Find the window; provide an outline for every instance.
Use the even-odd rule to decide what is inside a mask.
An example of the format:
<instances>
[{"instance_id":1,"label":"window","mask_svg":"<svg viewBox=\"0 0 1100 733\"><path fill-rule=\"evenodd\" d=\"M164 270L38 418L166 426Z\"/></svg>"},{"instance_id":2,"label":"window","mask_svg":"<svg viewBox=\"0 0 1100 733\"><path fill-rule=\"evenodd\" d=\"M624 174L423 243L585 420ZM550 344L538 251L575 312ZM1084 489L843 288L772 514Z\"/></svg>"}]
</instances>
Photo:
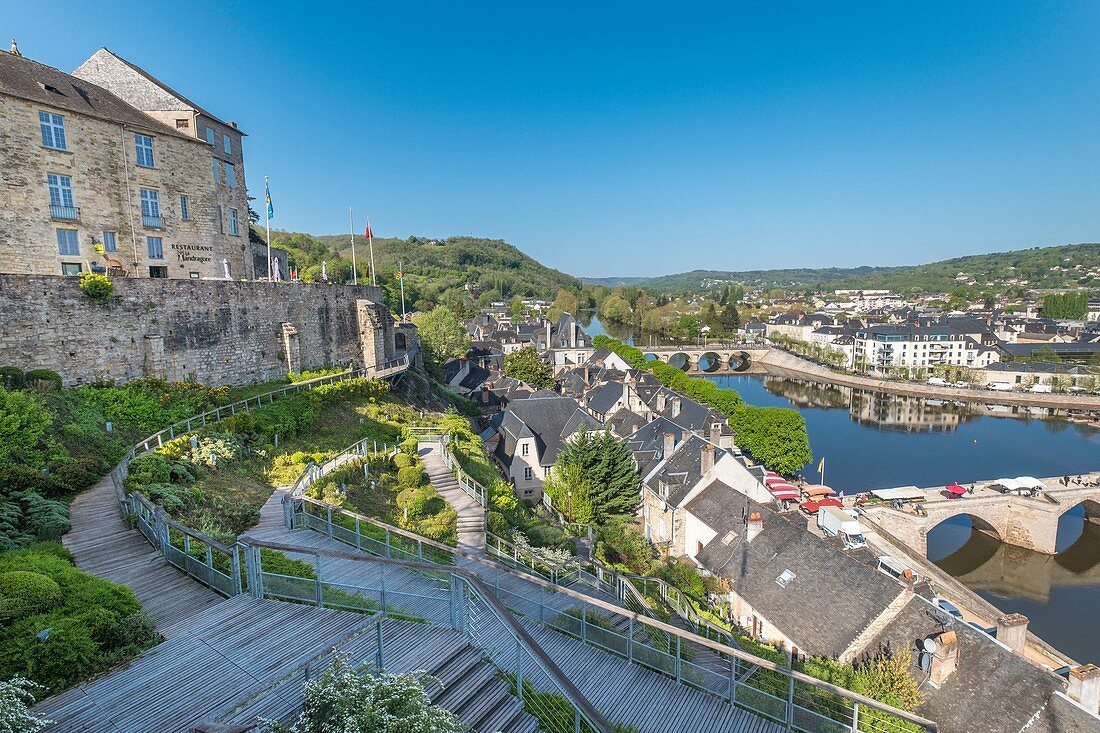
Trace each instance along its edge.
<instances>
[{"instance_id":1,"label":"window","mask_svg":"<svg viewBox=\"0 0 1100 733\"><path fill-rule=\"evenodd\" d=\"M189 197L185 195L180 195L180 214L181 220L186 221L190 220Z\"/></svg>"},{"instance_id":2,"label":"window","mask_svg":"<svg viewBox=\"0 0 1100 733\"><path fill-rule=\"evenodd\" d=\"M776 578L776 582L780 587L785 588L789 582L798 576L787 568Z\"/></svg>"},{"instance_id":3,"label":"window","mask_svg":"<svg viewBox=\"0 0 1100 733\"><path fill-rule=\"evenodd\" d=\"M140 189L140 196L143 225L150 228L161 228L162 222L159 206L159 195L158 191L149 189Z\"/></svg>"},{"instance_id":4,"label":"window","mask_svg":"<svg viewBox=\"0 0 1100 733\"><path fill-rule=\"evenodd\" d=\"M148 257L151 259L164 259L163 241L161 237L147 237L147 241Z\"/></svg>"},{"instance_id":5,"label":"window","mask_svg":"<svg viewBox=\"0 0 1100 733\"><path fill-rule=\"evenodd\" d=\"M525 456L529 455L529 443L523 442L521 449L521 455Z\"/></svg>"},{"instance_id":6,"label":"window","mask_svg":"<svg viewBox=\"0 0 1100 733\"><path fill-rule=\"evenodd\" d=\"M238 213L237 209L231 209L229 211L229 231L230 235L236 236L239 234L238 223Z\"/></svg>"},{"instance_id":7,"label":"window","mask_svg":"<svg viewBox=\"0 0 1100 733\"><path fill-rule=\"evenodd\" d=\"M544 477L549 477L551 470L552 467L548 466L547 466L545 467L544 468Z\"/></svg>"},{"instance_id":8,"label":"window","mask_svg":"<svg viewBox=\"0 0 1100 733\"><path fill-rule=\"evenodd\" d=\"M225 164L226 180L227 184L231 187L234 187L236 184L235 171L235 166L231 164L227 163Z\"/></svg>"},{"instance_id":9,"label":"window","mask_svg":"<svg viewBox=\"0 0 1100 733\"><path fill-rule=\"evenodd\" d=\"M117 241L116 232L112 231L103 231L103 248L104 252L117 252Z\"/></svg>"},{"instance_id":10,"label":"window","mask_svg":"<svg viewBox=\"0 0 1100 733\"><path fill-rule=\"evenodd\" d=\"M80 254L78 238L78 232L75 230L59 229L56 233L59 252L60 255L77 256Z\"/></svg>"},{"instance_id":11,"label":"window","mask_svg":"<svg viewBox=\"0 0 1100 733\"><path fill-rule=\"evenodd\" d=\"M82 265L79 263L62 263L61 268L63 276L79 276L82 270Z\"/></svg>"},{"instance_id":12,"label":"window","mask_svg":"<svg viewBox=\"0 0 1100 733\"><path fill-rule=\"evenodd\" d=\"M533 470L529 467L525 467L524 472L524 479L528 481L533 480Z\"/></svg>"},{"instance_id":13,"label":"window","mask_svg":"<svg viewBox=\"0 0 1100 733\"><path fill-rule=\"evenodd\" d=\"M150 136L139 134L135 134L135 147L136 165L143 167L154 168L153 145L153 140Z\"/></svg>"},{"instance_id":14,"label":"window","mask_svg":"<svg viewBox=\"0 0 1100 733\"><path fill-rule=\"evenodd\" d=\"M189 129L189 120L185 118L177 118L175 121L175 125L177 130L185 130Z\"/></svg>"},{"instance_id":15,"label":"window","mask_svg":"<svg viewBox=\"0 0 1100 733\"><path fill-rule=\"evenodd\" d=\"M43 111L40 111L39 115L40 119L40 126L43 146L59 150L67 150L67 143L64 125L64 121L63 116Z\"/></svg>"},{"instance_id":16,"label":"window","mask_svg":"<svg viewBox=\"0 0 1100 733\"><path fill-rule=\"evenodd\" d=\"M219 175L218 160L212 160L212 169L213 181L217 184L219 181Z\"/></svg>"},{"instance_id":17,"label":"window","mask_svg":"<svg viewBox=\"0 0 1100 733\"><path fill-rule=\"evenodd\" d=\"M149 266L149 274L150 278L166 279L168 276L168 268L165 266Z\"/></svg>"},{"instance_id":18,"label":"window","mask_svg":"<svg viewBox=\"0 0 1100 733\"><path fill-rule=\"evenodd\" d=\"M47 176L50 200L51 216L57 219L70 219L74 220L78 218L77 211L75 207L72 189L72 180L70 176L55 174L48 174Z\"/></svg>"},{"instance_id":19,"label":"window","mask_svg":"<svg viewBox=\"0 0 1100 733\"><path fill-rule=\"evenodd\" d=\"M215 143L215 132L213 128L207 126L205 130L206 139L209 144L214 145Z\"/></svg>"},{"instance_id":20,"label":"window","mask_svg":"<svg viewBox=\"0 0 1100 733\"><path fill-rule=\"evenodd\" d=\"M232 141L229 135L223 135L223 149L226 154L232 154Z\"/></svg>"}]
</instances>

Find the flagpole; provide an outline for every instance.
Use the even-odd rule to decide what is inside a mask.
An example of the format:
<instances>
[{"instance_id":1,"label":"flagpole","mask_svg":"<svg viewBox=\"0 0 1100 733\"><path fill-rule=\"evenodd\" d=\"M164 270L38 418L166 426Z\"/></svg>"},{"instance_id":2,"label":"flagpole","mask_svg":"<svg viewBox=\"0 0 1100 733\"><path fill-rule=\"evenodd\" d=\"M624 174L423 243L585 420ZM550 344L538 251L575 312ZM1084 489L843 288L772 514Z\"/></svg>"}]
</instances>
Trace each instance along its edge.
<instances>
[{"instance_id":1,"label":"flagpole","mask_svg":"<svg viewBox=\"0 0 1100 733\"><path fill-rule=\"evenodd\" d=\"M271 252L271 243L270 228L271 212L269 188L269 178L265 175L265 195L268 201L265 201L266 207L265 217L266 221L266 230L268 277L269 282L273 282L273 278Z\"/></svg>"},{"instance_id":2,"label":"flagpole","mask_svg":"<svg viewBox=\"0 0 1100 733\"><path fill-rule=\"evenodd\" d=\"M349 204L349 228L351 235L351 247L353 271L353 285L357 285L357 269L355 251L354 224L352 208Z\"/></svg>"},{"instance_id":3,"label":"flagpole","mask_svg":"<svg viewBox=\"0 0 1100 733\"><path fill-rule=\"evenodd\" d=\"M820 465L820 472L819 470L820 478L820 482L823 486L825 484L824 479L825 459L826 458L822 457Z\"/></svg>"},{"instance_id":4,"label":"flagpole","mask_svg":"<svg viewBox=\"0 0 1100 733\"><path fill-rule=\"evenodd\" d=\"M402 310L402 323L404 323L406 314L405 297L403 274L403 262L399 264L400 280L399 278L401 296Z\"/></svg>"},{"instance_id":5,"label":"flagpole","mask_svg":"<svg viewBox=\"0 0 1100 733\"><path fill-rule=\"evenodd\" d=\"M369 218L368 216L367 221L369 236L370 259L371 267L372 285L377 286L377 272L374 259L373 246L373 231L370 225Z\"/></svg>"}]
</instances>

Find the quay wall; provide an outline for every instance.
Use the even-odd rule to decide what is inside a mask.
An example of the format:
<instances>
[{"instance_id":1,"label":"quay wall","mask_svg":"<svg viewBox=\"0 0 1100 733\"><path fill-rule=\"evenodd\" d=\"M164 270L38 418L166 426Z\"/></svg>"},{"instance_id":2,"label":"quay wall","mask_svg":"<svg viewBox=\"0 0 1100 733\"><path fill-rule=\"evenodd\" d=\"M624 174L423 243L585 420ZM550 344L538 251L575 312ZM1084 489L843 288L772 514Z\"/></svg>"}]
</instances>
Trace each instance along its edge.
<instances>
[{"instance_id":1,"label":"quay wall","mask_svg":"<svg viewBox=\"0 0 1100 733\"><path fill-rule=\"evenodd\" d=\"M114 278L114 296L103 302L91 299L79 289L77 277L0 274L0 363L26 370L42 368L58 371L66 385L111 381L120 382L151 375L174 381L189 379L212 385L236 385L283 377L288 372L337 365L371 366L394 356L393 319L382 304L381 289L369 286L344 286L176 279Z\"/></svg>"}]
</instances>

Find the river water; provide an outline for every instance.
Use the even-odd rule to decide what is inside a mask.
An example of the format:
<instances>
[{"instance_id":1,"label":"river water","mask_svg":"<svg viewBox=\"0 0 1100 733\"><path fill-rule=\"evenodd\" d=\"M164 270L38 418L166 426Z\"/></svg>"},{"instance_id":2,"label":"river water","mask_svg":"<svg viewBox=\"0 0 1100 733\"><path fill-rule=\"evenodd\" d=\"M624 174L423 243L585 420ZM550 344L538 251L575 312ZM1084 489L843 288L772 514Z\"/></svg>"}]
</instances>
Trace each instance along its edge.
<instances>
[{"instance_id":1,"label":"river water","mask_svg":"<svg viewBox=\"0 0 1100 733\"><path fill-rule=\"evenodd\" d=\"M748 404L795 408L805 419L815 459L803 469L807 479L818 480L817 461L825 457L825 482L846 493L905 485L932 486L1022 475L1045 477L1100 471L1100 431L1066 421L1058 412L1038 409L947 403L762 375L710 376L719 386L736 389ZM1058 554L1051 556L1011 546L972 529L969 518L962 516L946 521L928 534L929 558L1003 611L1023 613L1031 619L1030 628L1058 649L1081 662L1100 662L1100 624L1096 623L1100 600L1100 526L1085 521L1083 506L1067 511L1059 523ZM585 328L590 334L607 333L630 343L634 340L629 329L607 328L595 318ZM639 336L638 341L648 343L651 337Z\"/></svg>"}]
</instances>

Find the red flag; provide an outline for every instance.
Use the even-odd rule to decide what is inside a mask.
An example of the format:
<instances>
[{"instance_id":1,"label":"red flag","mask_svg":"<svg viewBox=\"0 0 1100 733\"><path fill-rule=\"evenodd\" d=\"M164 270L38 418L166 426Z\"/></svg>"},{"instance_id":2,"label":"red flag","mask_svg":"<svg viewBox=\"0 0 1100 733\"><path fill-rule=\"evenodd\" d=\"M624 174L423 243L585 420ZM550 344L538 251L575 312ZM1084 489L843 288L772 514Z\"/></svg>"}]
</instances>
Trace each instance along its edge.
<instances>
[{"instance_id":1,"label":"red flag","mask_svg":"<svg viewBox=\"0 0 1100 733\"><path fill-rule=\"evenodd\" d=\"M369 220L368 218L366 225L364 236L369 239L373 238L373 235Z\"/></svg>"}]
</instances>

